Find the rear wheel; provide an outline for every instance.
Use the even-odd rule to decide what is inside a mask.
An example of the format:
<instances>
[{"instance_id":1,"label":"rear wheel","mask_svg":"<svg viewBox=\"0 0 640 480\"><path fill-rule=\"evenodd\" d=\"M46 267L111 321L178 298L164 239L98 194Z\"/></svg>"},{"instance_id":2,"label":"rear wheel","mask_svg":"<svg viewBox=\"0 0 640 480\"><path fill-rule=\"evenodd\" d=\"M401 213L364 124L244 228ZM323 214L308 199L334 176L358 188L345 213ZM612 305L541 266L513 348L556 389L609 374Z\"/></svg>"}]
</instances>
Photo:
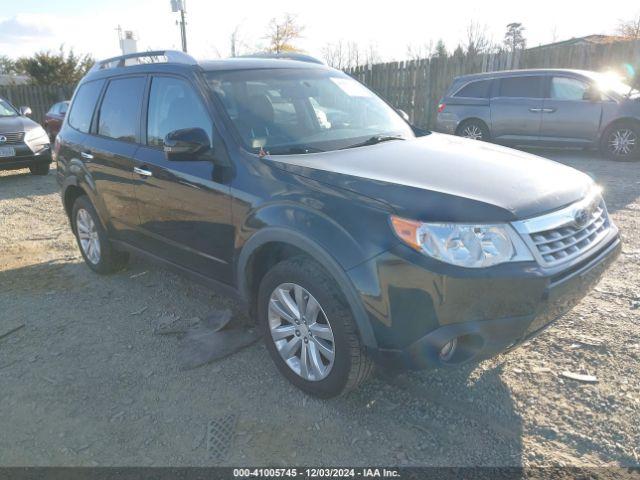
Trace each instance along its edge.
<instances>
[{"instance_id":1,"label":"rear wheel","mask_svg":"<svg viewBox=\"0 0 640 480\"><path fill-rule=\"evenodd\" d=\"M489 132L487 127L482 121L478 120L466 120L459 126L456 132L456 135L466 138L485 141L489 140Z\"/></svg>"},{"instance_id":2,"label":"rear wheel","mask_svg":"<svg viewBox=\"0 0 640 480\"><path fill-rule=\"evenodd\" d=\"M620 123L611 126L605 131L601 139L600 149L603 155L612 160L621 161L632 161L640 159L640 129L637 125L626 123Z\"/></svg>"},{"instance_id":3,"label":"rear wheel","mask_svg":"<svg viewBox=\"0 0 640 480\"><path fill-rule=\"evenodd\" d=\"M319 264L305 257L296 257L277 264L264 277L260 285L258 296L258 312L267 348L278 369L289 381L302 390L317 397L330 398L352 390L365 381L372 374L373 364L360 340L352 313L336 283Z\"/></svg>"},{"instance_id":4,"label":"rear wheel","mask_svg":"<svg viewBox=\"0 0 640 480\"><path fill-rule=\"evenodd\" d=\"M38 163L40 164L36 164L29 166L29 169L32 175L46 175L49 173L50 165L47 163Z\"/></svg>"},{"instance_id":5,"label":"rear wheel","mask_svg":"<svg viewBox=\"0 0 640 480\"><path fill-rule=\"evenodd\" d=\"M106 274L115 272L124 268L128 260L128 254L123 252L118 251L113 248L94 208L87 196L81 196L76 199L73 205L71 220L80 250L85 262L91 269L100 274Z\"/></svg>"}]
</instances>

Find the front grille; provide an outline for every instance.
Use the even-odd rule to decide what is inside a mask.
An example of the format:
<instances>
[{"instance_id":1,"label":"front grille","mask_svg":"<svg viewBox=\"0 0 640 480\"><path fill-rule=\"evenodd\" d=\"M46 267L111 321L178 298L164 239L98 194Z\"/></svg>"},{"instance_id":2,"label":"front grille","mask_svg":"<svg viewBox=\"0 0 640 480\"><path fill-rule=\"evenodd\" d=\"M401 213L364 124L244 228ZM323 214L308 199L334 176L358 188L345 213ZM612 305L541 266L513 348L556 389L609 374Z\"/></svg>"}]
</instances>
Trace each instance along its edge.
<instances>
[{"instance_id":1,"label":"front grille","mask_svg":"<svg viewBox=\"0 0 640 480\"><path fill-rule=\"evenodd\" d=\"M13 145L23 143L25 135L25 132L14 132L10 133L0 133L0 139L1 141L3 137L7 139L3 142L0 142L0 146L5 145Z\"/></svg>"},{"instance_id":2,"label":"front grille","mask_svg":"<svg viewBox=\"0 0 640 480\"><path fill-rule=\"evenodd\" d=\"M589 213L588 217L581 227L573 222L551 229L530 233L530 237L543 264L547 266L554 266L579 256L604 237L611 226L604 202L601 198Z\"/></svg>"}]
</instances>

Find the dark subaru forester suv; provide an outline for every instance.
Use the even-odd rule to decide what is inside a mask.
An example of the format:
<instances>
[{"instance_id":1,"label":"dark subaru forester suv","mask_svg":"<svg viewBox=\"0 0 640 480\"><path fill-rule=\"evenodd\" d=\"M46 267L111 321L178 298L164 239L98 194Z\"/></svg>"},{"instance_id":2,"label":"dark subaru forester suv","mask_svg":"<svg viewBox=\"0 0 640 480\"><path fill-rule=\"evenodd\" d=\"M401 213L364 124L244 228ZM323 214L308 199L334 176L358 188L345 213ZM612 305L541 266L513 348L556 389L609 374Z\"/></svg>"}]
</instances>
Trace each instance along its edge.
<instances>
[{"instance_id":1,"label":"dark subaru forester suv","mask_svg":"<svg viewBox=\"0 0 640 480\"><path fill-rule=\"evenodd\" d=\"M330 397L356 387L368 377L375 363L392 368L428 368L476 361L515 347L545 328L582 298L620 251L620 239L597 187L589 176L561 164L499 146L414 129L395 110L353 78L309 59L240 58L199 63L180 52L162 51L100 61L79 85L54 148L63 201L86 264L100 274L122 269L130 251L158 260L241 299L264 331L266 345L277 367L294 385L315 396Z\"/></svg>"}]
</instances>

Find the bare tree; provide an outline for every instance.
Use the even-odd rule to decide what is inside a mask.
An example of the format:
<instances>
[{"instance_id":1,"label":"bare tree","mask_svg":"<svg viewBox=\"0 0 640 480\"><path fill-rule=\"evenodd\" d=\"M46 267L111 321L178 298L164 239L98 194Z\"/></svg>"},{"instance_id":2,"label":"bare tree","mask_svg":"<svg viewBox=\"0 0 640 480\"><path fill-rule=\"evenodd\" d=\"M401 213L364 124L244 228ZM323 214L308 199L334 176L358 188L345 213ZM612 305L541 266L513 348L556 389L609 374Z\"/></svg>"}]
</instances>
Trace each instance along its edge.
<instances>
[{"instance_id":1,"label":"bare tree","mask_svg":"<svg viewBox=\"0 0 640 480\"><path fill-rule=\"evenodd\" d=\"M235 57L241 55L242 51L246 49L246 43L243 39L241 31L241 24L238 24L231 33L230 38L230 56Z\"/></svg>"},{"instance_id":2,"label":"bare tree","mask_svg":"<svg viewBox=\"0 0 640 480\"><path fill-rule=\"evenodd\" d=\"M301 38L304 30L304 26L298 24L296 17L288 13L281 19L273 18L269 23L267 33L264 38L269 41L268 51L276 53L301 51L294 45L295 41Z\"/></svg>"},{"instance_id":3,"label":"bare tree","mask_svg":"<svg viewBox=\"0 0 640 480\"><path fill-rule=\"evenodd\" d=\"M622 36L626 39L631 40L640 40L640 11L634 19L628 20L620 20L617 29L617 33Z\"/></svg>"},{"instance_id":4,"label":"bare tree","mask_svg":"<svg viewBox=\"0 0 640 480\"><path fill-rule=\"evenodd\" d=\"M341 39L336 42L327 44L323 47L322 52L323 58L328 65L334 68L341 69L346 69L353 68L362 64L365 63L366 52L363 52L357 43L352 41L347 42Z\"/></svg>"},{"instance_id":5,"label":"bare tree","mask_svg":"<svg viewBox=\"0 0 640 480\"><path fill-rule=\"evenodd\" d=\"M471 21L467 27L466 34L466 40L464 46L463 45L466 54L471 56L489 52L493 47L493 43L488 33L488 27L485 25L481 25L477 22Z\"/></svg>"},{"instance_id":6,"label":"bare tree","mask_svg":"<svg viewBox=\"0 0 640 480\"><path fill-rule=\"evenodd\" d=\"M365 64L372 65L377 63L381 63L381 56L379 53L376 44L370 43L365 50L364 55Z\"/></svg>"},{"instance_id":7,"label":"bare tree","mask_svg":"<svg viewBox=\"0 0 640 480\"><path fill-rule=\"evenodd\" d=\"M435 50L433 40L430 40L428 43L424 43L419 45L408 45L406 56L411 60L417 60L431 58L434 54Z\"/></svg>"}]
</instances>

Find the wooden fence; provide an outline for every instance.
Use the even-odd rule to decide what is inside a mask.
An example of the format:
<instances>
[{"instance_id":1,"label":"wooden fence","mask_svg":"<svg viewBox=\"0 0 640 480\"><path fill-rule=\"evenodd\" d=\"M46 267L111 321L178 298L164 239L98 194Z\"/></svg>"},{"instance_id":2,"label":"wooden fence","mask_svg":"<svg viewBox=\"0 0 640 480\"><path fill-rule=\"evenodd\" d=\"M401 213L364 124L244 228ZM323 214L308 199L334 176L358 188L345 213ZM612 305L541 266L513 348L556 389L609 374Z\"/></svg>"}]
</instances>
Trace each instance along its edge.
<instances>
[{"instance_id":1,"label":"wooden fence","mask_svg":"<svg viewBox=\"0 0 640 480\"><path fill-rule=\"evenodd\" d=\"M7 99L16 107L29 106L32 110L32 114L31 118L37 122L42 124L46 113L52 105L60 101L69 100L74 92L75 85L48 86L30 85L5 85L0 87L0 97Z\"/></svg>"},{"instance_id":2,"label":"wooden fence","mask_svg":"<svg viewBox=\"0 0 640 480\"><path fill-rule=\"evenodd\" d=\"M361 81L396 107L406 111L416 125L428 128L434 128L437 105L454 78L460 75L509 69L538 68L569 68L601 71L614 70L620 73L626 72L629 64L640 74L640 41L631 41L592 45L556 46L532 48L518 53L514 58L507 52L470 56L435 57L430 59L386 63L355 67L346 72Z\"/></svg>"}]
</instances>

